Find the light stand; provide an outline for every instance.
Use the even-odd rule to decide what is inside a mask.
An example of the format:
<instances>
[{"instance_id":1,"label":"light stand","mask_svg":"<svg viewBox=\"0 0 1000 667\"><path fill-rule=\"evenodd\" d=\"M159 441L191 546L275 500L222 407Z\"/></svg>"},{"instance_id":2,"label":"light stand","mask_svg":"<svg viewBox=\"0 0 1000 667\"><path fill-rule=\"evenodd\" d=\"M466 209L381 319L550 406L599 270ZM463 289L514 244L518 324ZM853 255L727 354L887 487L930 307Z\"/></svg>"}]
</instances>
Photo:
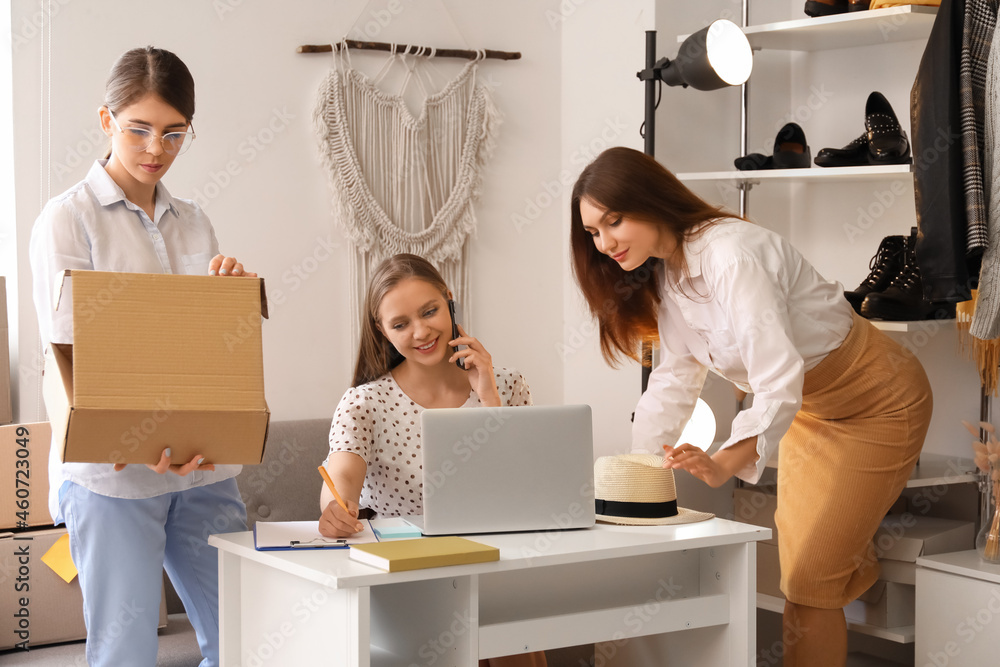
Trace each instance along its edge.
<instances>
[{"instance_id":1,"label":"light stand","mask_svg":"<svg viewBox=\"0 0 1000 667\"><path fill-rule=\"evenodd\" d=\"M637 76L645 85L644 134L644 152L653 158L655 151L655 113L658 102L656 98L658 86L663 83L672 86L692 87L699 90L712 90L745 83L752 70L752 52L749 42L741 29L731 21L720 19L687 37L682 44L675 59L671 61L667 58L656 59L656 30L646 31L645 69L638 72ZM647 389L651 366L642 365L642 392ZM651 346L644 341L642 348L642 360L651 355Z\"/></svg>"}]
</instances>

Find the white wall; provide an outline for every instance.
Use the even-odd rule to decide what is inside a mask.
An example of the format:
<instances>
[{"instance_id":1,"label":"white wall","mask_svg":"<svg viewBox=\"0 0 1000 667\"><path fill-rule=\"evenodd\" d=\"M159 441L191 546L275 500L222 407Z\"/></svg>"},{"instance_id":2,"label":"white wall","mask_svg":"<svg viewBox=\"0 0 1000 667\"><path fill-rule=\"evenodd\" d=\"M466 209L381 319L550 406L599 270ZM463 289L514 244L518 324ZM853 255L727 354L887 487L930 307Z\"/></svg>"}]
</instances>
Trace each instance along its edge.
<instances>
[{"instance_id":1,"label":"white wall","mask_svg":"<svg viewBox=\"0 0 1000 667\"><path fill-rule=\"evenodd\" d=\"M45 200L79 181L104 149L96 115L110 63L126 49L151 43L174 51L190 66L197 85L196 144L177 161L164 182L175 196L198 198L212 219L224 250L267 279L272 318L264 324L266 394L274 418L329 417L350 380L354 362L349 331L347 245L330 214L330 186L320 164L312 122L317 87L331 65L331 55L296 55L298 44L328 43L345 35L358 17L354 35L391 42L522 51L519 62L486 61L479 70L506 118L477 209L479 232L471 251L473 318L469 330L484 341L497 364L515 366L525 373L537 403L563 402L563 363L555 349L564 336L563 295L566 288L562 205L542 206L527 227L517 223L527 204L561 168L560 30L557 1L455 2L297 0L279 3L256 3L239 0L152 0L141 5L110 0L24 0L11 5L16 176L17 288L8 298L18 314L14 388L16 418L28 422L42 417L37 360L37 328L31 296L27 246L31 226ZM353 56L356 67L374 74L386 56L369 52ZM435 61L445 76L460 69L463 61Z\"/></svg>"},{"instance_id":2,"label":"white wall","mask_svg":"<svg viewBox=\"0 0 1000 667\"><path fill-rule=\"evenodd\" d=\"M573 277L569 257L569 197L572 185L582 168L604 149L618 144L642 150L643 141L639 134L644 112L644 84L636 78L636 72L645 66L645 31L654 28L654 2L650 0L629 0L615 3L562 3L568 8L561 22L563 74L562 89L562 172L566 185L562 193L561 209L568 212L563 216L560 249L565 258L563 303L565 311L564 339L558 351L565 364L564 396L567 403L589 403L595 413L595 455L625 453L631 450L631 414L640 395L641 373L638 364L630 361L615 369L608 367L601 358L596 323L591 317Z\"/></svg>"},{"instance_id":3,"label":"white wall","mask_svg":"<svg viewBox=\"0 0 1000 667\"><path fill-rule=\"evenodd\" d=\"M4 276L9 301L17 292L17 275L15 270L17 254L14 196L14 167L12 113L13 98L12 75L12 53L10 48L3 48L0 52L0 276ZM10 0L0 1L0 35L10 35ZM9 306L7 315L11 348L17 349L17 314L15 309ZM16 356L12 361L16 364ZM1 313L0 320L5 316Z\"/></svg>"}]
</instances>

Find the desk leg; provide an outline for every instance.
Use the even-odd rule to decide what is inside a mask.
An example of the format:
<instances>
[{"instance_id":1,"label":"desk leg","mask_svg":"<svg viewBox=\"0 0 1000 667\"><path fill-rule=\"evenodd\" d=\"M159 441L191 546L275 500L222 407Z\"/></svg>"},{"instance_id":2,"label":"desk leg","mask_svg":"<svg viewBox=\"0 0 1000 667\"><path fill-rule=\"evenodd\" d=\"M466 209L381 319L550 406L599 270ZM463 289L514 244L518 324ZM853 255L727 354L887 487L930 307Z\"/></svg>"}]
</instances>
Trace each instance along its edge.
<instances>
[{"instance_id":1,"label":"desk leg","mask_svg":"<svg viewBox=\"0 0 1000 667\"><path fill-rule=\"evenodd\" d=\"M756 633L756 542L752 542L720 548L710 549L707 554L703 554L702 583L702 594L714 592L727 592L730 600L730 622L728 628L728 660L717 664L741 665L753 665L755 661Z\"/></svg>"},{"instance_id":2,"label":"desk leg","mask_svg":"<svg viewBox=\"0 0 1000 667\"><path fill-rule=\"evenodd\" d=\"M297 665L349 667L371 667L370 619L370 592L369 588L337 589L222 551L220 562L220 641L222 667L278 667Z\"/></svg>"},{"instance_id":3,"label":"desk leg","mask_svg":"<svg viewBox=\"0 0 1000 667\"><path fill-rule=\"evenodd\" d=\"M219 550L219 586L218 597L219 601L220 663L223 667L236 666L240 665L241 632L240 621L241 597L241 578L240 573L242 560L239 556Z\"/></svg>"}]
</instances>

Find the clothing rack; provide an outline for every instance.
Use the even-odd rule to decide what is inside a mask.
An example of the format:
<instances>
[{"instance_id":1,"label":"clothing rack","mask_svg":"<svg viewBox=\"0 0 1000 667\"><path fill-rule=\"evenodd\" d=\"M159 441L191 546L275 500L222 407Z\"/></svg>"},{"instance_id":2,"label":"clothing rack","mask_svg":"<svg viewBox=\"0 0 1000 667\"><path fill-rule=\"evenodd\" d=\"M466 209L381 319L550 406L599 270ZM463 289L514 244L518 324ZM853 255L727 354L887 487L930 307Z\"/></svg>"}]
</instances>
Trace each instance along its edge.
<instances>
[{"instance_id":1,"label":"clothing rack","mask_svg":"<svg viewBox=\"0 0 1000 667\"><path fill-rule=\"evenodd\" d=\"M461 58L472 60L480 58L508 60L516 60L521 58L521 53L485 49L481 50L457 49L434 49L427 47L381 42L350 40L344 40L344 42L335 44L309 45L302 45L297 48L297 53L327 53L340 50L345 43L350 49L383 51L399 54L406 54L426 56Z\"/></svg>"}]
</instances>

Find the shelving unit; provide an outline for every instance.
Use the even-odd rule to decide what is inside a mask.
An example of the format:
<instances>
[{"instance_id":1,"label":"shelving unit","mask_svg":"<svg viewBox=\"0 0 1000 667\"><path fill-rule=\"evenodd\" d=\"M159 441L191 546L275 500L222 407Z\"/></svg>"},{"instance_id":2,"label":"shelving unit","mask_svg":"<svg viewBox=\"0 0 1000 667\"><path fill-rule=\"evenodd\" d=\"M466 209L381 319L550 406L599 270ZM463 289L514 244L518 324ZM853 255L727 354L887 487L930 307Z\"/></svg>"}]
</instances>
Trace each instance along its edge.
<instances>
[{"instance_id":1,"label":"shelving unit","mask_svg":"<svg viewBox=\"0 0 1000 667\"><path fill-rule=\"evenodd\" d=\"M797 183L856 182L885 181L912 177L912 165L886 165L879 166L837 167L823 168L819 167L796 169L738 171L692 172L677 173L677 178L684 182L708 181L755 185L766 182Z\"/></svg>"},{"instance_id":2,"label":"shelving unit","mask_svg":"<svg viewBox=\"0 0 1000 667\"><path fill-rule=\"evenodd\" d=\"M937 7L906 5L895 7L816 18L807 18L750 26L743 29L753 49L788 50L809 52L866 46L923 39L928 36L937 12Z\"/></svg>"},{"instance_id":3,"label":"shelving unit","mask_svg":"<svg viewBox=\"0 0 1000 667\"><path fill-rule=\"evenodd\" d=\"M850 13L814 18L807 18L747 26L743 31L754 50L802 51L807 52L876 45L893 42L909 41L927 38L937 12L937 7L906 5L867 11L862 15L858 13ZM685 34L677 37L678 44L682 43L689 35Z\"/></svg>"},{"instance_id":4,"label":"shelving unit","mask_svg":"<svg viewBox=\"0 0 1000 667\"><path fill-rule=\"evenodd\" d=\"M908 481L905 488L910 489L946 485L972 483L977 483L979 479L974 463L971 459L944 456L937 454L923 454ZM773 458L764 466L773 469L777 469L777 461Z\"/></svg>"},{"instance_id":5,"label":"shelving unit","mask_svg":"<svg viewBox=\"0 0 1000 667\"><path fill-rule=\"evenodd\" d=\"M907 6L843 14L821 18L806 18L747 26L744 30L754 50L814 52L927 40L937 14L937 7ZM683 172L676 174L681 181L690 184L713 183L730 185L742 191L741 196L748 197L750 189L758 186L764 194L768 185L811 185L820 186L856 183L883 183L912 179L912 165L889 165L828 168L814 166L802 169L743 171L739 170ZM928 453L921 455L919 466L915 469L906 485L907 489L978 483L979 477L971 459ZM915 645L916 626L885 628L848 620L849 631L897 644ZM956 328L956 319L905 322L872 322L880 330L905 333L931 332ZM781 613L784 607L783 598L758 593L756 600L758 609ZM745 90L742 124L745 133L749 97ZM749 137L743 136L743 144L749 144ZM746 206L746 199L741 199L741 207ZM767 466L775 467L776 461Z\"/></svg>"},{"instance_id":6,"label":"shelving unit","mask_svg":"<svg viewBox=\"0 0 1000 667\"><path fill-rule=\"evenodd\" d=\"M884 628L848 620L848 630L875 637L899 643L912 643L915 638L915 626L906 626L894 628ZM757 608L781 614L785 604L785 599L757 592Z\"/></svg>"},{"instance_id":7,"label":"shelving unit","mask_svg":"<svg viewBox=\"0 0 1000 667\"><path fill-rule=\"evenodd\" d=\"M939 320L905 321L883 321L871 320L872 324L877 328L884 331L901 332L933 331L941 327L955 327L958 321L954 319L941 319Z\"/></svg>"}]
</instances>

